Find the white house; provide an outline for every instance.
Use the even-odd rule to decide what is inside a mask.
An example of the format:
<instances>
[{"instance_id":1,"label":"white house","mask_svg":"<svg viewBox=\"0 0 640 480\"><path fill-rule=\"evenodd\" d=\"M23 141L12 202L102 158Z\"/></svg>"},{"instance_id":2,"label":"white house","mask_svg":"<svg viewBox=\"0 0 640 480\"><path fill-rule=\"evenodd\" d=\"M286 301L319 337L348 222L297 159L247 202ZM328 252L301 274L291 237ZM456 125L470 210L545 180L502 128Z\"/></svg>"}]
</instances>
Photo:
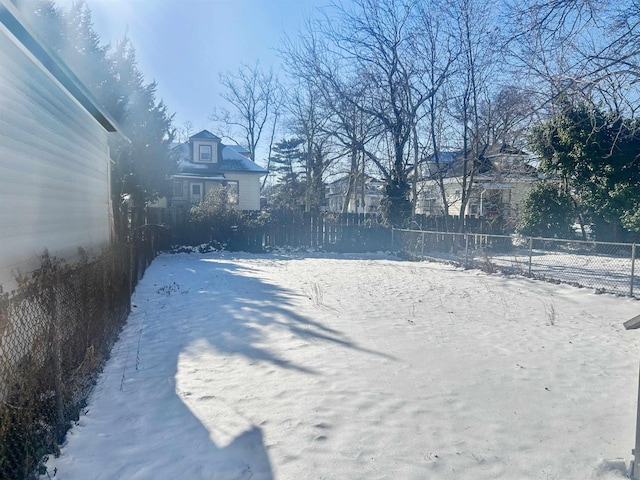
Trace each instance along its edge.
<instances>
[{"instance_id":1,"label":"white house","mask_svg":"<svg viewBox=\"0 0 640 480\"><path fill-rule=\"evenodd\" d=\"M178 165L178 171L173 177L173 194L168 201L171 206L187 206L201 202L212 189L227 186L230 190L230 201L242 210L260 210L260 178L269 172L248 158L248 152L240 146L228 146L221 143L221 139L207 130L203 130L189 138L188 142L177 145L172 151L176 154Z\"/></svg>"},{"instance_id":2,"label":"white house","mask_svg":"<svg viewBox=\"0 0 640 480\"><path fill-rule=\"evenodd\" d=\"M513 223L519 218L523 200L539 178L531 157L527 152L502 145L490 148L484 158L484 163L474 177L472 186L469 192L469 200L466 206L465 215L478 218L480 217L493 218L500 216L504 221ZM416 203L416 213L438 216L444 213L442 194L437 180L441 174L446 197L449 205L449 214L458 215L462 204L462 165L461 156L456 152L440 152L438 165L431 158L423 165L418 187L418 195Z\"/></svg>"},{"instance_id":3,"label":"white house","mask_svg":"<svg viewBox=\"0 0 640 480\"><path fill-rule=\"evenodd\" d=\"M110 164L107 135L116 131L115 123L100 109L82 84L61 60L44 46L20 19L20 14L9 0L0 0L0 283L6 291L14 288L14 274L31 272L39 266L41 256L46 248L51 255L70 261L77 257L79 247L91 253L99 251L110 244L112 237L112 215L110 201Z\"/></svg>"}]
</instances>

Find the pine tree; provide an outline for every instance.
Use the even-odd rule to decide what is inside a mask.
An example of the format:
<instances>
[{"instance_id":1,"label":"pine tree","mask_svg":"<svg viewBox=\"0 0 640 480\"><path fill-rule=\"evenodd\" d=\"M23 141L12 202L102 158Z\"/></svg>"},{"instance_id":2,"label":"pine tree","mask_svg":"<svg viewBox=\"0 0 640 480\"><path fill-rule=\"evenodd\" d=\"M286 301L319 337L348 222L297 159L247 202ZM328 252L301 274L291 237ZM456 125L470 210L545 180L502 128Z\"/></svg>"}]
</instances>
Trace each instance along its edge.
<instances>
[{"instance_id":1,"label":"pine tree","mask_svg":"<svg viewBox=\"0 0 640 480\"><path fill-rule=\"evenodd\" d=\"M174 130L171 123L173 118L163 101L156 102L156 83L144 84L144 77L137 67L135 49L126 35L116 46L110 56L113 82L116 84L117 100L114 108L122 110L121 126L127 139L117 138L111 142L111 149L115 159L114 171L112 176L113 184L114 205L122 205L125 198L130 198L134 212L132 224L134 228L142 224L142 211L147 202L155 199L162 194L168 177L172 172L175 162L170 153L170 145L174 137Z\"/></svg>"},{"instance_id":2,"label":"pine tree","mask_svg":"<svg viewBox=\"0 0 640 480\"><path fill-rule=\"evenodd\" d=\"M304 184L300 180L300 176L299 165L303 157L304 153L301 148L305 140L298 138L292 138L290 139L284 139L276 143L273 148L274 154L270 159L271 165L271 171L278 176L278 182L274 189L275 191L273 202L277 207L283 207L294 208L304 202Z\"/></svg>"},{"instance_id":3,"label":"pine tree","mask_svg":"<svg viewBox=\"0 0 640 480\"><path fill-rule=\"evenodd\" d=\"M55 51L92 93L98 102L119 124L123 137L113 136L109 140L113 163L112 180L112 192L115 217L121 239L126 237L123 207L125 199L130 199L134 210L133 221L134 228L142 224L142 212L146 203L162 194L175 163L171 156L169 146L174 137L173 118L165 104L156 100L156 82L145 84L143 75L137 67L135 50L127 35L114 46L101 44L99 35L94 31L91 10L83 0L79 0L65 13L50 0L34 0L21 3L20 7L32 27L46 44Z\"/></svg>"}]
</instances>

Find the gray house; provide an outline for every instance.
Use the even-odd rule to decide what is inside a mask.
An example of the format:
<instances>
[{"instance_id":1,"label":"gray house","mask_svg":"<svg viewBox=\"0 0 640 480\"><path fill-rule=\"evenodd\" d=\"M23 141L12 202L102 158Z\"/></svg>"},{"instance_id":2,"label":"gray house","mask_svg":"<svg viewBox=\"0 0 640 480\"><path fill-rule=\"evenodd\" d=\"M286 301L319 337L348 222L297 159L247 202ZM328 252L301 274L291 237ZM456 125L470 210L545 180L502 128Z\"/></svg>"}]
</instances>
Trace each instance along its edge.
<instances>
[{"instance_id":1,"label":"gray house","mask_svg":"<svg viewBox=\"0 0 640 480\"><path fill-rule=\"evenodd\" d=\"M260 178L269 172L248 158L248 150L238 146L228 146L221 143L221 139L207 130L203 130L189 138L188 142L177 145L173 150L177 157L178 165L178 171L173 177L173 193L168 202L173 206L187 206L201 202L212 189L219 188L224 186L229 188L231 203L236 205L239 210L260 210L260 191L261 187Z\"/></svg>"},{"instance_id":2,"label":"gray house","mask_svg":"<svg viewBox=\"0 0 640 480\"><path fill-rule=\"evenodd\" d=\"M0 283L5 291L13 289L15 273L29 273L40 266L39 257L47 248L51 255L70 261L77 257L79 248L91 252L99 252L111 243L113 234L110 199L110 162L107 135L116 131L115 123L100 109L82 84L63 62L47 49L24 25L17 10L9 0L0 0Z\"/></svg>"}]
</instances>

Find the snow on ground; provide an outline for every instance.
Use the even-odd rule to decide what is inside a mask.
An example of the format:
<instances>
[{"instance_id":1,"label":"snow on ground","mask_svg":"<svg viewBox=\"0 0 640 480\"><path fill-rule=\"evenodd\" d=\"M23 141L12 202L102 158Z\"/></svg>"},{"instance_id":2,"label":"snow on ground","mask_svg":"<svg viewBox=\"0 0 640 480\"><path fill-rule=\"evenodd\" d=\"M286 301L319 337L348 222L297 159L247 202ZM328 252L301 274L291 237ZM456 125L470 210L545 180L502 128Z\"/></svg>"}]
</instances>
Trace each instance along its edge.
<instances>
[{"instance_id":1,"label":"snow on ground","mask_svg":"<svg viewBox=\"0 0 640 480\"><path fill-rule=\"evenodd\" d=\"M533 250L530 261L529 252L525 250L516 250L510 253L492 253L487 256L480 250L468 256L469 264L481 267L489 261L493 266L515 273L530 274L537 278L577 285L602 291L622 295L631 295L631 277L634 281L633 295L639 298L640 282L631 258L622 256L587 254L575 252L571 253L558 251ZM437 252L429 252L423 257L439 261L449 261L464 265L465 261L464 251L456 254ZM528 267L531 260L531 268Z\"/></svg>"},{"instance_id":2,"label":"snow on ground","mask_svg":"<svg viewBox=\"0 0 640 480\"><path fill-rule=\"evenodd\" d=\"M634 277L634 293L637 294L640 287L640 280L633 273L632 259L630 257L559 252L539 251L534 251L531 260L531 274L550 279L554 279L596 289L601 289L618 294L629 295L631 291L631 278ZM509 255L496 255L492 260L497 265L510 268L514 271L528 272L529 266L529 257L528 252L519 252Z\"/></svg>"},{"instance_id":3,"label":"snow on ground","mask_svg":"<svg viewBox=\"0 0 640 480\"><path fill-rule=\"evenodd\" d=\"M78 425L70 431L60 457L47 463L59 480L110 479L613 479L624 478L634 441L640 332L625 331L622 323L640 312L638 301L566 286L464 270L441 264L404 262L384 255L354 256L311 256L214 253L162 255L154 261L135 292L133 311Z\"/></svg>"}]
</instances>

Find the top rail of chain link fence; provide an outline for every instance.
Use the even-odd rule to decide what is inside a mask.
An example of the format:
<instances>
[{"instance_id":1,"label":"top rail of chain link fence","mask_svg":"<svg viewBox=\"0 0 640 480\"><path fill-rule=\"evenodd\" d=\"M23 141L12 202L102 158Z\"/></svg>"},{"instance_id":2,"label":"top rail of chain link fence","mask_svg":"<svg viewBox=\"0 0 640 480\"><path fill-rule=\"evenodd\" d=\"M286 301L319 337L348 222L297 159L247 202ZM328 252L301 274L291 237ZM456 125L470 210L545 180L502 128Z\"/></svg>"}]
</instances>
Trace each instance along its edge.
<instances>
[{"instance_id":1,"label":"top rail of chain link fence","mask_svg":"<svg viewBox=\"0 0 640 480\"><path fill-rule=\"evenodd\" d=\"M611 293L636 297L640 297L640 282L636 274L636 244L536 237L524 237L516 235L497 235L470 233L455 233L402 229L394 229L392 237L393 250L402 252L407 256L453 262L467 268L479 268L488 272L500 271L513 274L520 274L535 278L592 288L599 293Z\"/></svg>"}]
</instances>

